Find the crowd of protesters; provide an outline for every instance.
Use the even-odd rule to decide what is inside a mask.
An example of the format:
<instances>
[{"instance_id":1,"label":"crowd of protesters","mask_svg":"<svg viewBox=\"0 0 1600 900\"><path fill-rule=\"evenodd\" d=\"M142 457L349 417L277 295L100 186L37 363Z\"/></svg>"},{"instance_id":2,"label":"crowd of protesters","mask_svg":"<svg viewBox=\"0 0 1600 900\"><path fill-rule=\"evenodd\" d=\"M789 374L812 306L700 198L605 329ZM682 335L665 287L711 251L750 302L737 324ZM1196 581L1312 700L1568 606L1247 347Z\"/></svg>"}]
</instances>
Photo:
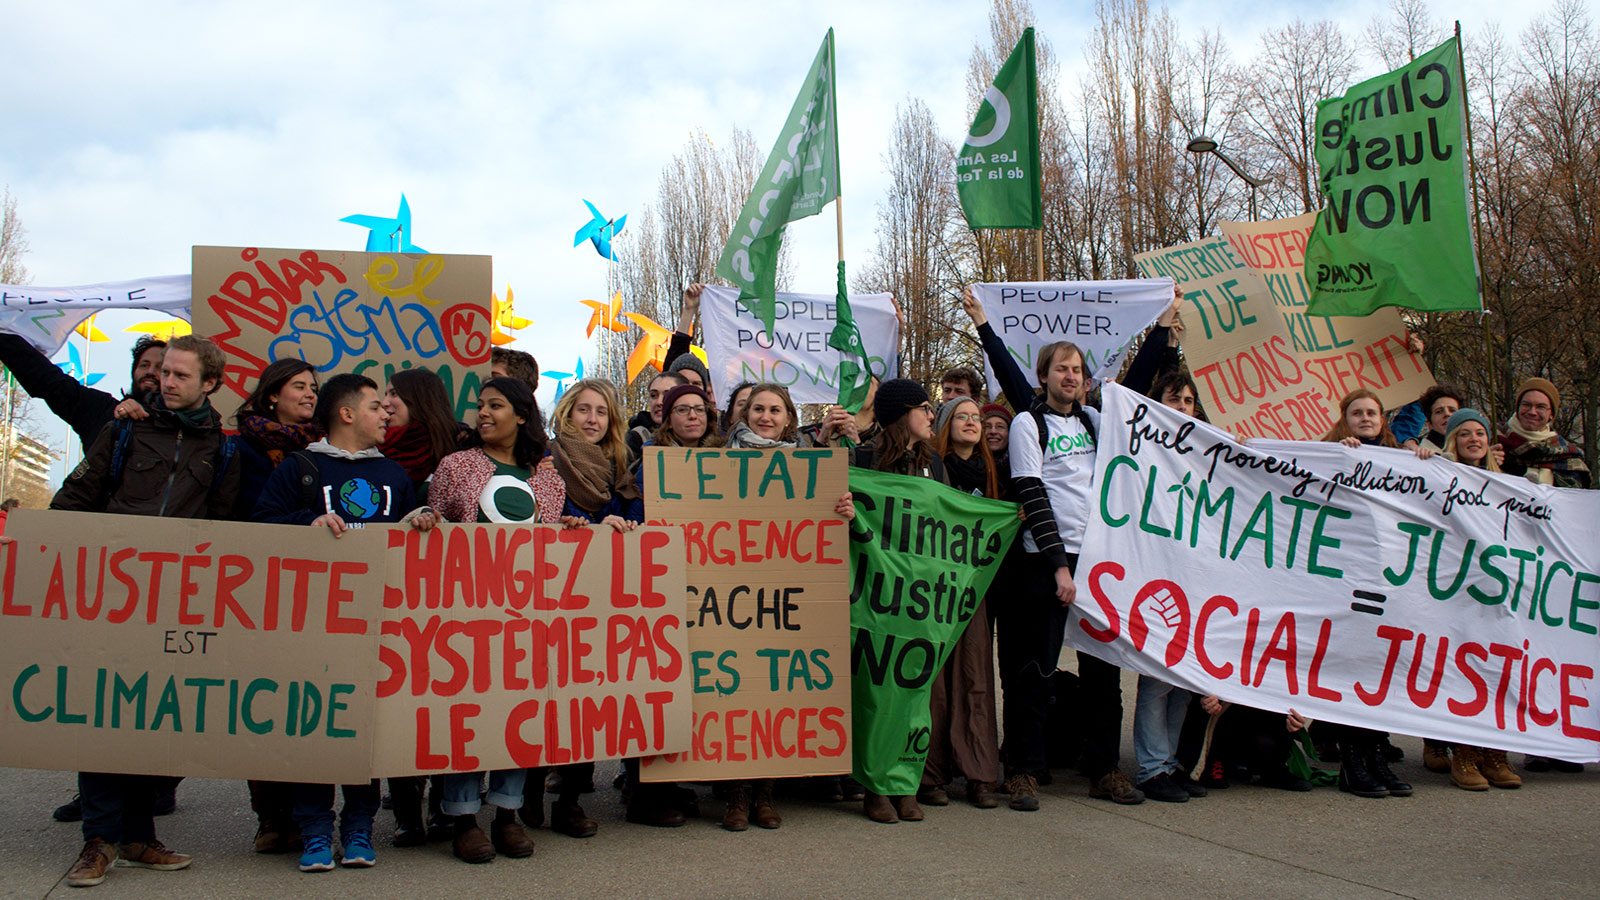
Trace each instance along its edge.
<instances>
[{"instance_id":1,"label":"crowd of protesters","mask_svg":"<svg viewBox=\"0 0 1600 900\"><path fill-rule=\"evenodd\" d=\"M534 399L539 371L530 355L498 347L469 422L458 422L439 376L420 368L397 372L386 385L352 373L319 380L313 366L293 359L272 363L231 417L211 405L223 373L223 354L205 337L143 338L133 349L132 389L121 398L81 385L16 336L0 334L0 359L28 392L66 420L83 443L84 457L50 504L55 509L280 523L342 531L381 521L427 530L442 522L532 522L631 530L646 520L641 459L645 447L845 447L853 465L931 479L965 492L1020 503L1024 529L931 689L931 737L920 788L914 795L877 796L846 776L784 784L765 779L713 783L724 829L779 828L778 796L804 796L815 802L859 801L867 818L884 823L924 819L924 806L946 806L958 782L967 802L980 808L1040 809L1039 788L1066 762L1088 779L1090 795L1116 803L1185 802L1240 782L1299 792L1327 782L1360 797L1405 797L1415 790L1391 770L1398 751L1381 732L1230 704L1140 675L1132 713L1134 775L1122 770L1123 674L1112 664L1079 652L1074 677L1059 668L1101 426L1082 352L1066 341L1040 348L1034 372L1022 372L969 292L964 298L1000 392L990 399L976 370L956 367L943 375L935 400L914 380L874 381L859 413L831 407L809 426L782 385L742 383L718 399L707 366L687 351L702 286L693 285L661 373L649 380L647 407L629 418L614 384L590 377L567 387L547 422ZM1553 429L1562 397L1551 381L1534 376L1517 388L1513 417L1498 426L1449 385L1437 385L1392 421L1376 395L1360 389L1343 398L1327 441L1396 447L1557 487L1589 487L1582 452ZM395 847L449 839L455 856L470 864L531 855L530 826L581 839L598 832L580 799L595 788L592 761L552 768L388 779ZM337 827L335 786L250 781L247 794L259 822L253 848L260 853L298 853L302 872L374 865L373 825L386 796L377 780L343 787ZM72 887L99 884L111 866L182 869L192 861L156 839L153 817L173 810L178 778L83 772L78 797L55 812L57 820L82 822L83 847L66 880ZM1146 336L1120 382L1185 415L1204 419L1195 384L1182 367L1176 299ZM1429 741L1422 762L1461 789L1516 788L1522 780L1502 750ZM672 828L700 814L695 786L640 782L637 760L626 760L619 781L629 823ZM1529 757L1529 771L1577 771L1577 764ZM375 490L353 498L339 488L357 478ZM855 514L848 492L835 509L845 519Z\"/></svg>"}]
</instances>

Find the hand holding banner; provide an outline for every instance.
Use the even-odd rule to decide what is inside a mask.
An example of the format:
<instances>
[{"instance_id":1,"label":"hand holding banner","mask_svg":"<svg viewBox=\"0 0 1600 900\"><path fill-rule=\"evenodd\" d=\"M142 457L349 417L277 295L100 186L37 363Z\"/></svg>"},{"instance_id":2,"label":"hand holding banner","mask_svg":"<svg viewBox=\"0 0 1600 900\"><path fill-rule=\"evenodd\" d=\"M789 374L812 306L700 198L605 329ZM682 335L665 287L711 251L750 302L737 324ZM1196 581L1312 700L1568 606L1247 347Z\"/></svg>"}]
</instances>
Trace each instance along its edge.
<instances>
[{"instance_id":1,"label":"hand holding banner","mask_svg":"<svg viewBox=\"0 0 1600 900\"><path fill-rule=\"evenodd\" d=\"M1072 341L1083 351L1086 375L1102 380L1112 376L1120 369L1127 346L1147 329L1173 300L1173 284L1168 278L1155 277L1146 279L1072 282L1017 283L981 283L970 286L993 328L1026 373L1033 371L1037 349L1057 341ZM991 364L985 363L990 397L999 397L1001 390Z\"/></svg>"}]
</instances>

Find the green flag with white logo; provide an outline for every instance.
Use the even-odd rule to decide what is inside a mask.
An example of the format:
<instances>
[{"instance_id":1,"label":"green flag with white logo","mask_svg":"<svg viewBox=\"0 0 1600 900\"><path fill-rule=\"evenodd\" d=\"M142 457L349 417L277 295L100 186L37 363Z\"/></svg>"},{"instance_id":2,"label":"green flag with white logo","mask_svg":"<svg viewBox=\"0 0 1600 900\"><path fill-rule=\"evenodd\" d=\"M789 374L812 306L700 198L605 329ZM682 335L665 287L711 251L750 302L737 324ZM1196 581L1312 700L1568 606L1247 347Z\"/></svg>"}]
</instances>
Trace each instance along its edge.
<instances>
[{"instance_id":1,"label":"green flag with white logo","mask_svg":"<svg viewBox=\"0 0 1600 900\"><path fill-rule=\"evenodd\" d=\"M830 28L791 110L777 142L741 212L717 266L717 273L741 290L740 297L771 333L776 313L776 273L783 232L787 223L817 214L839 194L834 77L833 32Z\"/></svg>"},{"instance_id":2,"label":"green flag with white logo","mask_svg":"<svg viewBox=\"0 0 1600 900\"><path fill-rule=\"evenodd\" d=\"M1315 157L1320 170L1323 205L1306 246L1304 274L1310 297L1305 313L1317 316L1365 316L1386 305L1426 311L1458 311L1482 308L1468 197L1468 148L1465 138L1465 92L1456 37L1396 70L1359 84L1343 96L1322 101L1317 109Z\"/></svg>"},{"instance_id":3,"label":"green flag with white logo","mask_svg":"<svg viewBox=\"0 0 1600 900\"><path fill-rule=\"evenodd\" d=\"M957 193L970 228L1042 228L1037 80L1034 29L1029 26L985 94L956 164Z\"/></svg>"}]
</instances>

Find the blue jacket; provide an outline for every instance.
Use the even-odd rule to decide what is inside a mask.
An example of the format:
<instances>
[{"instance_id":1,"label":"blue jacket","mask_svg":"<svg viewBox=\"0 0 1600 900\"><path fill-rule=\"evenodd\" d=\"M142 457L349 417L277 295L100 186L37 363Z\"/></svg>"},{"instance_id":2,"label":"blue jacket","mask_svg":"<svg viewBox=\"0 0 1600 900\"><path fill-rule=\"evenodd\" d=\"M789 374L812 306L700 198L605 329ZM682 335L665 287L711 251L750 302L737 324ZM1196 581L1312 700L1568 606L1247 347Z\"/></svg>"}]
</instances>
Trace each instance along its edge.
<instances>
[{"instance_id":1,"label":"blue jacket","mask_svg":"<svg viewBox=\"0 0 1600 900\"><path fill-rule=\"evenodd\" d=\"M251 517L256 522L307 525L326 513L335 513L351 527L361 527L369 523L392 523L400 521L419 506L410 477L401 465L382 456L376 448L354 454L333 447L324 440L312 444L306 449L315 459L317 470L315 505L308 506L302 484L301 460L291 457L275 468L263 487Z\"/></svg>"}]
</instances>

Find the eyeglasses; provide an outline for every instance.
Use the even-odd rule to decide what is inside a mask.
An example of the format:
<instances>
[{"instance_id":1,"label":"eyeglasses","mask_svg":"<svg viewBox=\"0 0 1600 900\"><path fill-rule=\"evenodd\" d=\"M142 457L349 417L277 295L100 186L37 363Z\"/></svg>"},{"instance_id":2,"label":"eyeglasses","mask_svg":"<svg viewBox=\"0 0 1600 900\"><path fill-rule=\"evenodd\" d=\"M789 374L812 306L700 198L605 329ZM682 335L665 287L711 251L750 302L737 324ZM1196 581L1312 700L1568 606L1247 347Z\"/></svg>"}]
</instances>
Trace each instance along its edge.
<instances>
[{"instance_id":1,"label":"eyeglasses","mask_svg":"<svg viewBox=\"0 0 1600 900\"><path fill-rule=\"evenodd\" d=\"M1548 404L1523 402L1519 406L1519 410L1523 410L1539 412L1548 412L1552 409Z\"/></svg>"},{"instance_id":2,"label":"eyeglasses","mask_svg":"<svg viewBox=\"0 0 1600 900\"><path fill-rule=\"evenodd\" d=\"M672 414L684 417L699 417L704 418L708 413L707 407L700 405L691 406L679 405L673 407Z\"/></svg>"},{"instance_id":3,"label":"eyeglasses","mask_svg":"<svg viewBox=\"0 0 1600 900\"><path fill-rule=\"evenodd\" d=\"M981 414L965 413L958 413L953 416L956 421L966 423L980 423L982 420Z\"/></svg>"},{"instance_id":4,"label":"eyeglasses","mask_svg":"<svg viewBox=\"0 0 1600 900\"><path fill-rule=\"evenodd\" d=\"M926 402L915 408L932 416L936 414L930 403Z\"/></svg>"}]
</instances>

